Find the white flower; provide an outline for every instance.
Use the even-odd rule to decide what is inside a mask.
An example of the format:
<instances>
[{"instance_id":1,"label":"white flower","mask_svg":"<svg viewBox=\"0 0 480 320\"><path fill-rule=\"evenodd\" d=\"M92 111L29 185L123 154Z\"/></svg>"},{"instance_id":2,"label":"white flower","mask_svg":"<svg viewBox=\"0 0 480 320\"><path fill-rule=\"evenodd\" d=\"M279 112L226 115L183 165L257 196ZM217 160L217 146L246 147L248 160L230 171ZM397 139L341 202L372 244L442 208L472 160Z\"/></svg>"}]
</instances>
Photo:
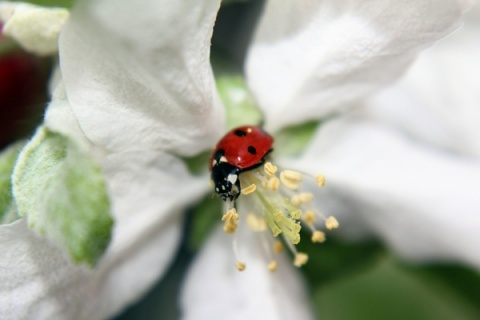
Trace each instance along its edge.
<instances>
[{"instance_id":1,"label":"white flower","mask_svg":"<svg viewBox=\"0 0 480 320\"><path fill-rule=\"evenodd\" d=\"M343 215L343 231L349 231L351 237L373 234L381 237L399 254L414 261L449 261L460 262L480 270L480 258L477 252L480 235L477 231L480 224L480 201L478 195L480 184L480 133L478 125L480 118L480 95L476 85L479 81L480 64L476 57L480 54L478 8L466 17L464 27L454 34L423 53L400 82L377 95L355 114L332 122L320 130L316 139L302 161L302 166L315 166L314 159L322 159L322 167L329 178L329 193L325 194L324 209ZM356 230L346 230L353 225L357 225Z\"/></svg>"},{"instance_id":2,"label":"white flower","mask_svg":"<svg viewBox=\"0 0 480 320\"><path fill-rule=\"evenodd\" d=\"M208 179L192 177L178 156L193 154L212 145L222 130L223 111L217 101L209 60L210 39L219 1L212 1L198 6L195 1L179 3L172 1L166 11L164 2L152 1L135 2L79 1L62 31L59 42L61 81L48 108L45 121L46 127L59 132L92 149L92 154L103 167L112 198L115 223L112 242L104 256L93 270L73 264L66 255L47 239L38 236L27 227L25 219L0 226L0 318L73 319L99 319L108 318L140 297L168 268L178 247L184 208L200 197L208 189ZM187 19L177 20L184 12L190 12Z\"/></svg>"},{"instance_id":3,"label":"white flower","mask_svg":"<svg viewBox=\"0 0 480 320\"><path fill-rule=\"evenodd\" d=\"M418 260L438 258L460 261L480 267L474 246L478 241L474 214L480 204L474 192L478 189L478 165L464 164L464 160L454 163L446 161L449 156L430 152L428 148L412 148L400 132L387 133L394 128L384 129L375 123L357 120L367 97L398 78L419 51L454 29L456 17L460 15L458 3L452 1L399 3L347 1L325 3L304 1L300 4L286 1L269 1L250 49L246 67L249 85L265 115L266 127L273 132L285 126L315 119L327 119L302 157L296 160L281 159L285 167L292 167L312 173L320 171L327 177L327 188L317 193L317 206L327 214L339 214L342 227L338 230L352 237L366 234L365 230L383 237L400 254ZM226 274L226 270L234 258L224 234L218 232L210 240L194 266L186 283L182 300L187 317L193 319L219 318L228 312L229 316L257 319L254 305L271 306L275 303L247 299L257 288L252 282L264 283L266 261L254 266L257 277L248 282L242 274ZM297 308L293 310L278 305L257 318L287 319L309 317ZM262 257L262 249L249 243L256 241L250 238L238 237L248 243L244 252L247 261L256 261ZM274 281L270 285L270 299L281 299L284 293ZM466 187L463 195L453 194L450 187L456 184ZM462 217L472 223L466 235L462 235ZM287 295L298 300L298 290L295 286ZM215 310L208 302L212 300L223 301ZM438 220L434 217L443 200L444 207ZM209 283L208 290L201 283ZM446 228L440 228L437 224L444 224ZM352 108L360 110L344 111Z\"/></svg>"},{"instance_id":4,"label":"white flower","mask_svg":"<svg viewBox=\"0 0 480 320\"><path fill-rule=\"evenodd\" d=\"M115 225L112 244L94 270L72 265L59 249L27 228L24 219L0 227L0 314L16 318L108 318L142 295L169 265L178 243L183 209L207 190L207 179L191 177L179 157L191 155L212 147L224 129L222 112L209 63L210 39L219 1L77 1L61 34L59 45L61 79L46 115L45 125L85 144L103 167L113 202ZM274 132L288 125L326 117L360 103L372 93L397 79L420 50L449 33L456 27L465 4L452 1L372 1L367 3L360 1L317 2L313 1L269 1L250 50L247 66L248 82L266 116L266 128ZM393 184L389 164L407 170L419 160L406 158L404 165L395 161L411 152L410 146L394 136L377 135L376 126L349 126L350 117L345 116L322 127L311 146L299 163L304 169L326 173L332 195L319 205L331 204L324 212L336 213L345 198L364 217L366 230L379 232L394 244L394 237L403 234L390 232L397 221L408 223L409 231L418 226L392 209L394 204L412 204L406 209L422 209L417 218L428 218L432 208L415 197L403 176ZM268 271L260 248L252 232L239 235L249 266L242 274L232 267L233 253L224 233L218 230L208 241L185 282L182 303L185 318L275 319L312 318L300 278L291 264L282 264L274 274ZM426 194L438 168L452 168L441 160L444 166L432 167L430 175L422 176L425 170L414 173ZM381 160L374 152L390 145L391 140L405 149L394 146L381 166L371 160ZM388 191L409 201L384 202L375 195L376 191ZM420 154L427 164L436 163L435 157L421 149L411 155ZM466 250L450 257L466 261L471 252ZM428 232L417 232L433 239L440 235L433 228ZM350 146L349 142L371 148L364 152ZM401 253L415 252L418 243L405 249ZM372 170L355 161L354 156L364 160ZM456 213L451 201L445 215ZM446 170L449 178L455 178L455 168ZM375 217L398 219L387 224ZM419 252L427 258L430 246ZM443 192L438 200L443 200L451 193ZM374 174L377 168L383 168L382 175ZM468 166L460 166L468 176Z\"/></svg>"}]
</instances>

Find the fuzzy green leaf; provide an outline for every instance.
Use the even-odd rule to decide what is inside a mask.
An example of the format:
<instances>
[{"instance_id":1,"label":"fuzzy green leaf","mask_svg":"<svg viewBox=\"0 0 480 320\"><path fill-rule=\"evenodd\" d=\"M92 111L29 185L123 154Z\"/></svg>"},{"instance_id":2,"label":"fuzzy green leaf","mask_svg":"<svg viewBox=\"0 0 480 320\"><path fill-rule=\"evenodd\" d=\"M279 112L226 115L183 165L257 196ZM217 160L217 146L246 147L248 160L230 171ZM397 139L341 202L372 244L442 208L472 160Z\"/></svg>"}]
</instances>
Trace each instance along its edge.
<instances>
[{"instance_id":1,"label":"fuzzy green leaf","mask_svg":"<svg viewBox=\"0 0 480 320\"><path fill-rule=\"evenodd\" d=\"M104 179L101 171L87 152L82 149L68 137L41 127L36 133L34 137L22 151L15 167L13 177L13 192L20 216L27 216L29 227L51 239L67 251L74 262L92 265L102 256L110 241L113 222L110 212L110 204Z\"/></svg>"},{"instance_id":2,"label":"fuzzy green leaf","mask_svg":"<svg viewBox=\"0 0 480 320\"><path fill-rule=\"evenodd\" d=\"M70 8L73 6L74 0L9 0L12 2L19 2L28 3L41 6L48 7L53 7Z\"/></svg>"},{"instance_id":3,"label":"fuzzy green leaf","mask_svg":"<svg viewBox=\"0 0 480 320\"><path fill-rule=\"evenodd\" d=\"M14 166L16 160L21 147L25 143L21 142L13 145L4 150L0 154L0 224L4 224L12 222L19 218L12 196L12 192L11 177Z\"/></svg>"}]
</instances>

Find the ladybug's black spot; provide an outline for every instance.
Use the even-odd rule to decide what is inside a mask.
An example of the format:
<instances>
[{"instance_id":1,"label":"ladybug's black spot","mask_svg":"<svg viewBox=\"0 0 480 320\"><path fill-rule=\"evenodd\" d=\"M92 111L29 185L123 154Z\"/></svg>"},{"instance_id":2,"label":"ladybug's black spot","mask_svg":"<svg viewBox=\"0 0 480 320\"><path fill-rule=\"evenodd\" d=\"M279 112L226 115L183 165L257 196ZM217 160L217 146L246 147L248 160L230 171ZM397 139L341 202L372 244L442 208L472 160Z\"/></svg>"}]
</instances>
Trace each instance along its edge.
<instances>
[{"instance_id":1,"label":"ladybug's black spot","mask_svg":"<svg viewBox=\"0 0 480 320\"><path fill-rule=\"evenodd\" d=\"M248 146L248 152L253 155L255 155L257 152L255 148L255 147L252 146Z\"/></svg>"},{"instance_id":2,"label":"ladybug's black spot","mask_svg":"<svg viewBox=\"0 0 480 320\"><path fill-rule=\"evenodd\" d=\"M235 130L234 134L239 137L243 137L247 135L247 132L242 130Z\"/></svg>"}]
</instances>

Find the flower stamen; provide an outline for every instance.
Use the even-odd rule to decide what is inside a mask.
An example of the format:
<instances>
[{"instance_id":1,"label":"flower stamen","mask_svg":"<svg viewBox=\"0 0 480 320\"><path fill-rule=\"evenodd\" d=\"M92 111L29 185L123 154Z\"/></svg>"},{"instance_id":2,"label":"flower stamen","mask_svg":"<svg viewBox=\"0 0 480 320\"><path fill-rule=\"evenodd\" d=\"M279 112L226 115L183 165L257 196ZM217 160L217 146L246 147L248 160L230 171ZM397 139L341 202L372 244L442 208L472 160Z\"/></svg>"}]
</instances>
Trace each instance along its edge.
<instances>
[{"instance_id":1,"label":"flower stamen","mask_svg":"<svg viewBox=\"0 0 480 320\"><path fill-rule=\"evenodd\" d=\"M235 232L238 226L238 222L239 216L235 208L232 208L229 210L223 215L222 220L223 221L225 222L224 227L224 231L227 233L231 234Z\"/></svg>"},{"instance_id":2,"label":"flower stamen","mask_svg":"<svg viewBox=\"0 0 480 320\"><path fill-rule=\"evenodd\" d=\"M333 230L338 228L339 226L339 224L336 218L332 216L329 216L325 221L325 225L328 230Z\"/></svg>"},{"instance_id":3,"label":"flower stamen","mask_svg":"<svg viewBox=\"0 0 480 320\"><path fill-rule=\"evenodd\" d=\"M268 270L272 272L276 271L278 265L276 261L274 260L270 262L267 267L268 267Z\"/></svg>"},{"instance_id":4,"label":"flower stamen","mask_svg":"<svg viewBox=\"0 0 480 320\"><path fill-rule=\"evenodd\" d=\"M290 170L283 170L280 174L280 180L284 186L290 189L295 190L299 189L300 183L302 181L303 177L301 173L296 171Z\"/></svg>"},{"instance_id":5,"label":"flower stamen","mask_svg":"<svg viewBox=\"0 0 480 320\"><path fill-rule=\"evenodd\" d=\"M283 252L284 248L284 246L281 240L276 240L273 245L272 248L275 253L279 253Z\"/></svg>"},{"instance_id":6,"label":"flower stamen","mask_svg":"<svg viewBox=\"0 0 480 320\"><path fill-rule=\"evenodd\" d=\"M324 175L320 175L320 174L315 176L315 181L318 186L321 187L325 186L325 180L326 180Z\"/></svg>"},{"instance_id":7,"label":"flower stamen","mask_svg":"<svg viewBox=\"0 0 480 320\"><path fill-rule=\"evenodd\" d=\"M240 271L244 271L246 268L246 264L242 262L237 262L236 264L236 268Z\"/></svg>"},{"instance_id":8,"label":"flower stamen","mask_svg":"<svg viewBox=\"0 0 480 320\"><path fill-rule=\"evenodd\" d=\"M273 191L277 191L279 188L280 183L279 179L275 176L271 176L266 183L266 188Z\"/></svg>"},{"instance_id":9,"label":"flower stamen","mask_svg":"<svg viewBox=\"0 0 480 320\"><path fill-rule=\"evenodd\" d=\"M316 216L314 211L312 210L307 210L304 215L303 218L303 219L306 223L313 224L311 225L315 224L316 220Z\"/></svg>"},{"instance_id":10,"label":"flower stamen","mask_svg":"<svg viewBox=\"0 0 480 320\"><path fill-rule=\"evenodd\" d=\"M267 228L267 224L265 220L265 219L258 217L256 214L252 213L248 213L246 221L248 226L252 231L257 232L265 231Z\"/></svg>"},{"instance_id":11,"label":"flower stamen","mask_svg":"<svg viewBox=\"0 0 480 320\"><path fill-rule=\"evenodd\" d=\"M266 162L264 166L264 170L267 175L269 176L273 176L277 172L278 168L270 162Z\"/></svg>"},{"instance_id":12,"label":"flower stamen","mask_svg":"<svg viewBox=\"0 0 480 320\"><path fill-rule=\"evenodd\" d=\"M315 243L321 243L325 242L326 238L325 233L321 231L315 230L312 234L311 241Z\"/></svg>"},{"instance_id":13,"label":"flower stamen","mask_svg":"<svg viewBox=\"0 0 480 320\"><path fill-rule=\"evenodd\" d=\"M295 256L293 264L297 267L301 267L302 266L308 262L308 255L304 253L297 253Z\"/></svg>"},{"instance_id":14,"label":"flower stamen","mask_svg":"<svg viewBox=\"0 0 480 320\"><path fill-rule=\"evenodd\" d=\"M239 259L238 248L237 241L237 237L235 233L233 236L232 245L236 261L236 268L240 271L244 271L246 267L246 264Z\"/></svg>"},{"instance_id":15,"label":"flower stamen","mask_svg":"<svg viewBox=\"0 0 480 320\"><path fill-rule=\"evenodd\" d=\"M270 162L266 162L263 166L241 173L239 177L242 186L247 186L241 189L243 195L251 196L238 198L239 208L243 207L243 200L247 204L246 207L252 210L246 217L246 224L253 232L258 232L262 239L262 246L269 262L267 266L268 270L273 271L277 270L277 261L272 257L272 253L281 253L286 243L293 257L293 264L299 268L308 262L308 254L297 251L295 245L300 242L300 229L305 225L311 233L311 241L315 243L323 243L326 239L325 232L318 230L315 226L319 218L324 220L326 229L331 230L338 228L338 221L332 216L326 217L311 207L315 196L310 192L303 192L301 186L304 177L311 178L318 187L323 187L325 183L325 177L321 175L312 175L292 170L280 170ZM222 219L225 223L224 230L228 233L234 233L238 226L239 217L234 201L233 208L229 209ZM268 228L275 238L281 235L282 239L274 241L272 245L270 240L264 237ZM245 264L237 258L237 268L241 271L245 269Z\"/></svg>"},{"instance_id":16,"label":"flower stamen","mask_svg":"<svg viewBox=\"0 0 480 320\"><path fill-rule=\"evenodd\" d=\"M301 193L293 195L290 200L291 204L295 206L298 206L311 203L313 201L313 197L314 198L312 193L307 193L303 192L305 193Z\"/></svg>"},{"instance_id":17,"label":"flower stamen","mask_svg":"<svg viewBox=\"0 0 480 320\"><path fill-rule=\"evenodd\" d=\"M250 184L250 185L242 189L241 192L243 195L247 195L253 193L256 189L256 185L254 184Z\"/></svg>"}]
</instances>

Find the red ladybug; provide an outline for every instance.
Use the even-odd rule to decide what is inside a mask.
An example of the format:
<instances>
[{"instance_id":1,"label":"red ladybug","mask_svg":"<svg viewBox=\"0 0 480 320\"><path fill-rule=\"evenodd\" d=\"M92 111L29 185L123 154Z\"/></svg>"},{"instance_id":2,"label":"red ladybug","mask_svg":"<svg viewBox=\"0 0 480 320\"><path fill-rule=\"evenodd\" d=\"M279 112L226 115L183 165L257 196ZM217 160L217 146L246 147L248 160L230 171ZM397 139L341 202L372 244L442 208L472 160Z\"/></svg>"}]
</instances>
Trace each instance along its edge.
<instances>
[{"instance_id":1,"label":"red ladybug","mask_svg":"<svg viewBox=\"0 0 480 320\"><path fill-rule=\"evenodd\" d=\"M272 151L273 137L268 134L259 127L255 126L242 126L234 129L229 132L219 141L210 158L210 163L211 177L215 187L215 192L222 197L223 201L235 201L239 196L241 189L239 175L243 172L253 169L263 164L267 154Z\"/></svg>"}]
</instances>

